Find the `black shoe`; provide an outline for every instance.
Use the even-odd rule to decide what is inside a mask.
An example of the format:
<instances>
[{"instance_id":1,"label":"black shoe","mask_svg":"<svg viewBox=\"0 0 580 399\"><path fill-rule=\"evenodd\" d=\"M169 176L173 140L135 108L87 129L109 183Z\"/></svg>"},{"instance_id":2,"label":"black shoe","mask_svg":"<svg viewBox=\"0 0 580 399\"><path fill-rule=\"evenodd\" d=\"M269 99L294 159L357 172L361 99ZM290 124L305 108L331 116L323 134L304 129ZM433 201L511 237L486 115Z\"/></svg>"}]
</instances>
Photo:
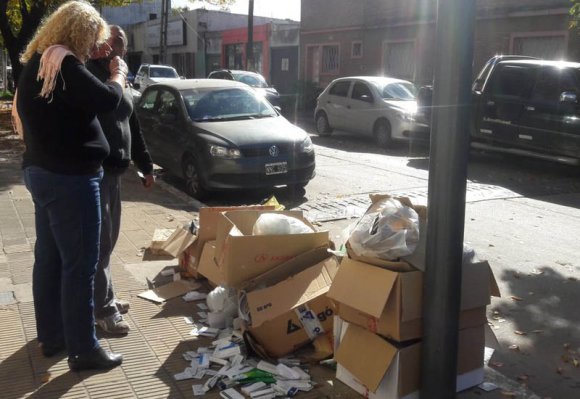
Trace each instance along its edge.
<instances>
[{"instance_id":1,"label":"black shoe","mask_svg":"<svg viewBox=\"0 0 580 399\"><path fill-rule=\"evenodd\" d=\"M87 353L75 356L69 356L68 360L69 368L73 371L77 371L93 369L110 369L122 364L123 358L121 354L117 354L109 353L100 347Z\"/></svg>"},{"instance_id":2,"label":"black shoe","mask_svg":"<svg viewBox=\"0 0 580 399\"><path fill-rule=\"evenodd\" d=\"M66 349L66 345L63 343L54 344L40 343L39 346L43 355L44 356L48 358L52 357Z\"/></svg>"}]
</instances>

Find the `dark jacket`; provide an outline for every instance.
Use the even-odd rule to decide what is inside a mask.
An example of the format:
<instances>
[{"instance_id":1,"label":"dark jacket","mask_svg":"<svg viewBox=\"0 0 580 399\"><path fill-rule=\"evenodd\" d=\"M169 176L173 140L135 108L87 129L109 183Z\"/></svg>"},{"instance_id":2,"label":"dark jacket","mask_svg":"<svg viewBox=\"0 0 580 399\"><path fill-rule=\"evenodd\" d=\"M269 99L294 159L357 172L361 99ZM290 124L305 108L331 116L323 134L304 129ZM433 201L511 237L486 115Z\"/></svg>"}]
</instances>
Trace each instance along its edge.
<instances>
[{"instance_id":1,"label":"dark jacket","mask_svg":"<svg viewBox=\"0 0 580 399\"><path fill-rule=\"evenodd\" d=\"M57 76L55 88L48 100L39 96L44 81L37 79L41 54L35 54L24 67L19 80L17 106L23 126L26 149L23 155L23 167L35 165L55 173L78 175L92 173L100 169L103 161L108 156L109 146L96 116L99 113L109 112L117 108L122 95L122 87L117 83L103 83L94 77L78 59L70 55L63 59L60 72Z\"/></svg>"},{"instance_id":2,"label":"dark jacket","mask_svg":"<svg viewBox=\"0 0 580 399\"><path fill-rule=\"evenodd\" d=\"M145 174L151 174L153 170L153 163L150 155L147 149L136 115L133 111L133 97L130 89L126 88L123 92L123 96L117 109L111 111L99 113L98 118L110 147L110 153L103 163L103 167L107 172L120 174L124 172L128 167L132 159L139 169ZM90 60L87 64L88 70L92 72L97 78L103 82L107 81L110 75L108 66L109 60Z\"/></svg>"}]
</instances>

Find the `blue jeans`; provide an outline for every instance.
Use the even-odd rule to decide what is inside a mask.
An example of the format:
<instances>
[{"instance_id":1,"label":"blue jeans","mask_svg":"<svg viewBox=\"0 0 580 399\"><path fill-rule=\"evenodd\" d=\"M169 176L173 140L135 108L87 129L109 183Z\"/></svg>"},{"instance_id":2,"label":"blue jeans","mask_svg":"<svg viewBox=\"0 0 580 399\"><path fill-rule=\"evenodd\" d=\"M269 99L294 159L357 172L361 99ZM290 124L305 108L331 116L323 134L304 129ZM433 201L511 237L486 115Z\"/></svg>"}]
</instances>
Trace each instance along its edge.
<instances>
[{"instance_id":1,"label":"blue jeans","mask_svg":"<svg viewBox=\"0 0 580 399\"><path fill-rule=\"evenodd\" d=\"M99 184L102 177L102 171L88 175L63 175L50 172L40 167L31 166L24 169L25 183L32 196L35 206L36 241L33 274L33 291L38 341L51 345L66 344L69 356L73 356L88 352L99 347L95 332L93 295L94 279L99 253L100 215L100 197Z\"/></svg>"}]
</instances>

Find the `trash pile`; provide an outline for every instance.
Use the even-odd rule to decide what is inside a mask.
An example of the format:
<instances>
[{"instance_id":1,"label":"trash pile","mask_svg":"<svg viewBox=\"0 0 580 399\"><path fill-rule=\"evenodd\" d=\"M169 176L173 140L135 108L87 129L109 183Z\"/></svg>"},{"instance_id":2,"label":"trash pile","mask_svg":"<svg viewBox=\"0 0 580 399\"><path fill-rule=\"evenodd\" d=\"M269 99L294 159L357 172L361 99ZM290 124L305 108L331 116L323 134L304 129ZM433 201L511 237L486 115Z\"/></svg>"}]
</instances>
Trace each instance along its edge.
<instances>
[{"instance_id":1,"label":"trash pile","mask_svg":"<svg viewBox=\"0 0 580 399\"><path fill-rule=\"evenodd\" d=\"M333 356L336 363L336 378L361 394L371 398L411 398L419 391L423 278L426 222L427 208L413 205L408 199L371 195L372 204L352 229L343 251L336 251L327 231L319 231L298 211L276 210L274 205L210 208L200 209L198 222L176 229L163 243L155 242L156 250L178 257L182 276L206 279L213 290L206 294L195 290L201 285L185 287L182 281L173 281L185 301L199 301L196 320L186 316L185 321L192 326L191 336L213 338L211 345L182 354L188 363L175 379L201 380L193 386L194 395L201 395L218 388L223 398L251 397L256 398L290 397L315 386L298 357L288 357L312 342L316 352L311 358L319 361ZM489 263L478 261L473 250L467 248L464 254L458 361L458 391L483 382L483 355L487 331L486 308L492 295L500 296Z\"/></svg>"}]
</instances>

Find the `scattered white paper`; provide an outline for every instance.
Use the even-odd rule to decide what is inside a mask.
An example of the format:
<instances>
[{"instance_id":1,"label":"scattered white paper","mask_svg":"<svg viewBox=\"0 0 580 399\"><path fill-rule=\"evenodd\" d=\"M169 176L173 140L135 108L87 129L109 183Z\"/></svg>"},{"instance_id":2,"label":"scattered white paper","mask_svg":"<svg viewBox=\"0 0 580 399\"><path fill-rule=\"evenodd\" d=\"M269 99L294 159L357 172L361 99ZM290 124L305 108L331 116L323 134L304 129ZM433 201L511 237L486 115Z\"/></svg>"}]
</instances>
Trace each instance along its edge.
<instances>
[{"instance_id":1,"label":"scattered white paper","mask_svg":"<svg viewBox=\"0 0 580 399\"><path fill-rule=\"evenodd\" d=\"M195 322L194 321L192 317L184 317L184 320L186 324L191 325Z\"/></svg>"},{"instance_id":2,"label":"scattered white paper","mask_svg":"<svg viewBox=\"0 0 580 399\"><path fill-rule=\"evenodd\" d=\"M182 298L184 301L189 302L193 301L202 300L206 298L207 296L207 294L198 292L199 291L191 291L184 295Z\"/></svg>"},{"instance_id":3,"label":"scattered white paper","mask_svg":"<svg viewBox=\"0 0 580 399\"><path fill-rule=\"evenodd\" d=\"M301 374L300 374L296 371L281 363L279 363L276 367L277 372L275 373L279 375L281 375L280 376L290 380L296 380L300 379Z\"/></svg>"},{"instance_id":4,"label":"scattered white paper","mask_svg":"<svg viewBox=\"0 0 580 399\"><path fill-rule=\"evenodd\" d=\"M261 360L258 364L256 368L257 368L260 370L268 372L274 375L277 375L277 367L272 364L263 360Z\"/></svg>"},{"instance_id":5,"label":"scattered white paper","mask_svg":"<svg viewBox=\"0 0 580 399\"><path fill-rule=\"evenodd\" d=\"M202 319L207 319L207 312L201 311L196 313L198 314L197 315Z\"/></svg>"},{"instance_id":6,"label":"scattered white paper","mask_svg":"<svg viewBox=\"0 0 580 399\"><path fill-rule=\"evenodd\" d=\"M229 388L220 392L220 396L225 399L245 399L243 395L242 395L233 388Z\"/></svg>"},{"instance_id":7,"label":"scattered white paper","mask_svg":"<svg viewBox=\"0 0 580 399\"><path fill-rule=\"evenodd\" d=\"M173 268L169 268L161 271L160 274L165 277L173 276L175 273L175 269Z\"/></svg>"},{"instance_id":8,"label":"scattered white paper","mask_svg":"<svg viewBox=\"0 0 580 399\"><path fill-rule=\"evenodd\" d=\"M242 393L249 395L253 392L258 391L268 386L263 382L257 382L250 385L245 386L241 388Z\"/></svg>"},{"instance_id":9,"label":"scattered white paper","mask_svg":"<svg viewBox=\"0 0 580 399\"><path fill-rule=\"evenodd\" d=\"M208 306L204 303L199 303L195 305L197 306L197 307L202 310L208 310Z\"/></svg>"},{"instance_id":10,"label":"scattered white paper","mask_svg":"<svg viewBox=\"0 0 580 399\"><path fill-rule=\"evenodd\" d=\"M479 383L478 387L483 390L487 392L489 392L498 389L498 386L493 383L489 382L484 382L480 384Z\"/></svg>"},{"instance_id":11,"label":"scattered white paper","mask_svg":"<svg viewBox=\"0 0 580 399\"><path fill-rule=\"evenodd\" d=\"M194 385L192 386L193 390L193 395L196 396L201 396L205 395L207 391L205 389L203 385Z\"/></svg>"},{"instance_id":12,"label":"scattered white paper","mask_svg":"<svg viewBox=\"0 0 580 399\"><path fill-rule=\"evenodd\" d=\"M194 372L192 368L190 367L188 367L182 372L174 375L174 379L178 381L189 379L192 379L194 376Z\"/></svg>"}]
</instances>

